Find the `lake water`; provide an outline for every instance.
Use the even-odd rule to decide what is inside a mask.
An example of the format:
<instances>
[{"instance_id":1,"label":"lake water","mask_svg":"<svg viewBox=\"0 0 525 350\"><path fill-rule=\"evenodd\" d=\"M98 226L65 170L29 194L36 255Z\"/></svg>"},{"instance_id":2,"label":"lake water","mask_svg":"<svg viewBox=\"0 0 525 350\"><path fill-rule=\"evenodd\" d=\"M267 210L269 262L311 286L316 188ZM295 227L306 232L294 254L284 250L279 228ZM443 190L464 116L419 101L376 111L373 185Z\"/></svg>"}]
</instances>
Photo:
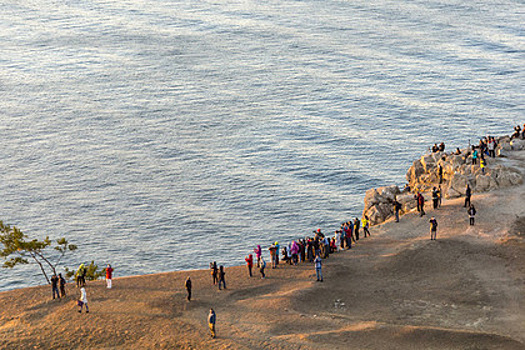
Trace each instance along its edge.
<instances>
[{"instance_id":1,"label":"lake water","mask_svg":"<svg viewBox=\"0 0 525 350\"><path fill-rule=\"evenodd\" d=\"M364 190L386 184L404 185L404 175L413 160L435 142L446 141L449 150L488 133L510 133L514 124L524 122L525 8L523 1L403 0L382 1L282 0L169 1L109 0L0 0L0 199L0 219L33 236L66 237L81 248L63 264L70 267L93 260L100 265L112 263L118 276L207 267L212 259L227 266L240 264L255 245L305 236L318 227L328 232L362 211ZM35 265L0 271L0 291L44 283Z\"/></svg>"}]
</instances>

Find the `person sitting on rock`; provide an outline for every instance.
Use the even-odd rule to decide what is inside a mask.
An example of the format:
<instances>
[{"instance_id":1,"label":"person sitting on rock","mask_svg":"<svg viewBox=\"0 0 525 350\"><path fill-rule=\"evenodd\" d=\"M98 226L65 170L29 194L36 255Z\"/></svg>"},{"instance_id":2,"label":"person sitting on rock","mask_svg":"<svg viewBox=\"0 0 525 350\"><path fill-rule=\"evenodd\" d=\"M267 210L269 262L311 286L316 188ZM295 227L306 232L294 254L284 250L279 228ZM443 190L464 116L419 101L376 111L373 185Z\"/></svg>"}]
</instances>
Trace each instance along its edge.
<instances>
[{"instance_id":1,"label":"person sitting on rock","mask_svg":"<svg viewBox=\"0 0 525 350\"><path fill-rule=\"evenodd\" d=\"M440 152L444 152L445 150L445 146L444 142L441 142L438 149L439 149Z\"/></svg>"},{"instance_id":2,"label":"person sitting on rock","mask_svg":"<svg viewBox=\"0 0 525 350\"><path fill-rule=\"evenodd\" d=\"M515 138L519 138L521 133L521 127L518 125L514 127L515 132L511 135L511 140ZM525 130L525 123L524 125L524 132Z\"/></svg>"}]
</instances>

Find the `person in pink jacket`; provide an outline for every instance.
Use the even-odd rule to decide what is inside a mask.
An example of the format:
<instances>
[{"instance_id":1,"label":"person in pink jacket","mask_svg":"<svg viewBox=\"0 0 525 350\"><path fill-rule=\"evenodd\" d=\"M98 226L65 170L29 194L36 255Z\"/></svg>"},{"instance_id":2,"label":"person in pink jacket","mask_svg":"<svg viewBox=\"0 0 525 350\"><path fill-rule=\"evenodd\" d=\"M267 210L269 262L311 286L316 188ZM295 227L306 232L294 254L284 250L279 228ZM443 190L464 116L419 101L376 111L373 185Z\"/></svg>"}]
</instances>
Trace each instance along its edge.
<instances>
[{"instance_id":1,"label":"person in pink jacket","mask_svg":"<svg viewBox=\"0 0 525 350\"><path fill-rule=\"evenodd\" d=\"M256 245L258 246L254 249L254 251L256 255L257 263L257 267L260 267L260 262L262 254L262 249L260 245Z\"/></svg>"}]
</instances>

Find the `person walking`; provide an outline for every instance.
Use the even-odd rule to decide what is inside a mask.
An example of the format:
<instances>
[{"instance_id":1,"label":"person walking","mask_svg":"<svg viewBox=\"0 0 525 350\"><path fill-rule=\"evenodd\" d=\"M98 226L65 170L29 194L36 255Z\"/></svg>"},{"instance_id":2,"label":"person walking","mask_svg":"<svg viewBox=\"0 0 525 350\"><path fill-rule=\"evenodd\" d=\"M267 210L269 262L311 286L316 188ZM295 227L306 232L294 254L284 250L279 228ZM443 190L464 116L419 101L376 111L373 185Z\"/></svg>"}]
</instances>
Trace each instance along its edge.
<instances>
[{"instance_id":1,"label":"person walking","mask_svg":"<svg viewBox=\"0 0 525 350\"><path fill-rule=\"evenodd\" d=\"M53 299L55 299L55 294L58 299L60 299L60 296L58 286L59 279L57 275L55 274L51 277L51 281L52 289Z\"/></svg>"},{"instance_id":2,"label":"person walking","mask_svg":"<svg viewBox=\"0 0 525 350\"><path fill-rule=\"evenodd\" d=\"M314 261L315 265L315 266L317 281L322 282L323 282L322 269L322 260L320 256L321 255L317 255Z\"/></svg>"},{"instance_id":3,"label":"person walking","mask_svg":"<svg viewBox=\"0 0 525 350\"><path fill-rule=\"evenodd\" d=\"M216 325L216 315L214 310L212 309L214 308L210 308L210 312L208 316L208 323L211 335L211 338L216 338L215 323Z\"/></svg>"},{"instance_id":4,"label":"person walking","mask_svg":"<svg viewBox=\"0 0 525 350\"><path fill-rule=\"evenodd\" d=\"M66 281L61 274L60 272L59 274L59 284L61 296L62 298L66 297L66 293L65 289Z\"/></svg>"},{"instance_id":5,"label":"person walking","mask_svg":"<svg viewBox=\"0 0 525 350\"><path fill-rule=\"evenodd\" d=\"M399 223L399 220L401 205L397 200L396 198L393 203L395 216L395 222Z\"/></svg>"},{"instance_id":6,"label":"person walking","mask_svg":"<svg viewBox=\"0 0 525 350\"><path fill-rule=\"evenodd\" d=\"M108 264L105 270L106 274L106 281L107 289L111 289L112 287L112 274L114 270L113 269L110 264Z\"/></svg>"},{"instance_id":7,"label":"person walking","mask_svg":"<svg viewBox=\"0 0 525 350\"><path fill-rule=\"evenodd\" d=\"M222 284L225 290L226 289L225 276L224 266L222 264L219 268L219 278L218 287L220 291L221 289L221 282Z\"/></svg>"},{"instance_id":8,"label":"person walking","mask_svg":"<svg viewBox=\"0 0 525 350\"><path fill-rule=\"evenodd\" d=\"M471 189L468 183L467 182L465 193L465 198L464 207L469 207L471 203Z\"/></svg>"},{"instance_id":9,"label":"person walking","mask_svg":"<svg viewBox=\"0 0 525 350\"><path fill-rule=\"evenodd\" d=\"M430 228L431 240L436 240L437 236L437 229L438 223L435 217L433 217L429 220L430 224Z\"/></svg>"},{"instance_id":10,"label":"person walking","mask_svg":"<svg viewBox=\"0 0 525 350\"><path fill-rule=\"evenodd\" d=\"M89 309L88 305L87 294L84 286L82 286L80 290L81 295L79 301L78 299L78 304L80 308L78 311L80 314L82 311L82 309L85 305L86 313L89 313Z\"/></svg>"},{"instance_id":11,"label":"person walking","mask_svg":"<svg viewBox=\"0 0 525 350\"><path fill-rule=\"evenodd\" d=\"M364 215L363 219L362 220L363 229L364 233L364 237L370 236L369 228L370 224L370 221L367 215Z\"/></svg>"},{"instance_id":12,"label":"person walking","mask_svg":"<svg viewBox=\"0 0 525 350\"><path fill-rule=\"evenodd\" d=\"M475 222L476 209L475 208L473 204L472 203L467 211L467 212L469 215L469 222L470 226L473 226Z\"/></svg>"},{"instance_id":13,"label":"person walking","mask_svg":"<svg viewBox=\"0 0 525 350\"><path fill-rule=\"evenodd\" d=\"M188 302L191 301L192 289L192 282L189 276L188 277L185 282L185 288L187 292L187 300Z\"/></svg>"},{"instance_id":14,"label":"person walking","mask_svg":"<svg viewBox=\"0 0 525 350\"><path fill-rule=\"evenodd\" d=\"M249 274L250 277L252 277L253 258L253 256L252 254L248 254L250 255L245 257L245 261L246 261Z\"/></svg>"},{"instance_id":15,"label":"person walking","mask_svg":"<svg viewBox=\"0 0 525 350\"><path fill-rule=\"evenodd\" d=\"M211 263L210 262L210 267L213 283L213 285L216 285L218 281L218 272L217 263L215 262Z\"/></svg>"}]
</instances>

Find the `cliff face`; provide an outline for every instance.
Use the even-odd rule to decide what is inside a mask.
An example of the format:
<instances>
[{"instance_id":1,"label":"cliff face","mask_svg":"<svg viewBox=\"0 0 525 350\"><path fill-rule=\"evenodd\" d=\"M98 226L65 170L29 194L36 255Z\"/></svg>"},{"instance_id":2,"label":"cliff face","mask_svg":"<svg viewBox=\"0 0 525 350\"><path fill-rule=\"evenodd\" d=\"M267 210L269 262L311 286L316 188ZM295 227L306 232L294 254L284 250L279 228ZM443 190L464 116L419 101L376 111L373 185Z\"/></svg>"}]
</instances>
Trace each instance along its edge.
<instances>
[{"instance_id":1,"label":"cliff face","mask_svg":"<svg viewBox=\"0 0 525 350\"><path fill-rule=\"evenodd\" d=\"M373 225L382 223L393 215L393 205L395 198L401 205L401 214L409 211L416 206L414 194L421 191L428 201L430 195L424 193L430 191L435 187L441 186L442 194L445 198L454 198L465 194L467 183L471 188L473 192L484 192L506 187L513 186L523 183L523 177L519 170L504 165L498 158L507 156L511 151L525 150L525 140L516 139L512 140L507 136L497 138L496 158L485 157L486 167L484 173L478 159L477 164L472 164L472 155L469 149L460 150L460 154L440 152L423 155L420 159L415 160L407 172L406 177L411 191L403 192L395 185L382 187L368 190L365 195L363 215L367 215ZM440 166L442 170L442 179L440 183Z\"/></svg>"}]
</instances>

